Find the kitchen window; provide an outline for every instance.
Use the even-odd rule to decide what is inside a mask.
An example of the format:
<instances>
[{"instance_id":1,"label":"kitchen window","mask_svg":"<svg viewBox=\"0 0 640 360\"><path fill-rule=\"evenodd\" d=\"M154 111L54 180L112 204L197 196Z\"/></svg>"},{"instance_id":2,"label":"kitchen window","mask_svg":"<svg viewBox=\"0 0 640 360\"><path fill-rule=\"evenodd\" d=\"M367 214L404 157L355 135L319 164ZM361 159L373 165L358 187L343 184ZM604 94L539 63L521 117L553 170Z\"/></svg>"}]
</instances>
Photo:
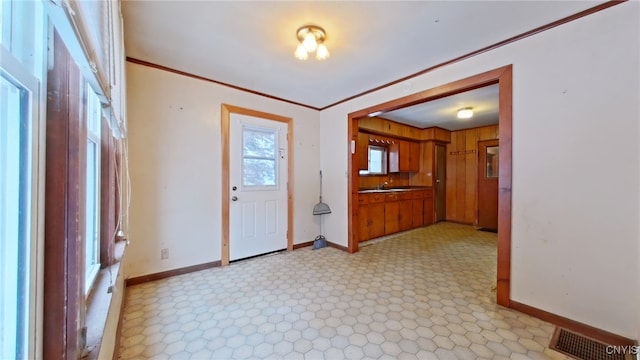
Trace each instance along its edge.
<instances>
[{"instance_id":1,"label":"kitchen window","mask_svg":"<svg viewBox=\"0 0 640 360\"><path fill-rule=\"evenodd\" d=\"M388 170L387 163L387 148L382 146L370 145L368 147L368 169L359 171L359 175L383 175L387 174Z\"/></svg>"}]
</instances>

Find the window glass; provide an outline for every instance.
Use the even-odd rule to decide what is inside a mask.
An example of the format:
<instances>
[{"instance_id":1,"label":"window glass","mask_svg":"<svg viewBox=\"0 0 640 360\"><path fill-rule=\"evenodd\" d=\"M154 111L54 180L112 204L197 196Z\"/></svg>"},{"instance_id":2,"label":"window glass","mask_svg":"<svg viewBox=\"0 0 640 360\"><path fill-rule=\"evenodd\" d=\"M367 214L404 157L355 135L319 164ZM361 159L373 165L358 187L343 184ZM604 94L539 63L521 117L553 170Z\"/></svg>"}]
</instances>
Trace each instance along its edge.
<instances>
[{"instance_id":1,"label":"window glass","mask_svg":"<svg viewBox=\"0 0 640 360\"><path fill-rule=\"evenodd\" d=\"M20 358L24 357L28 324L28 289L25 283L29 276L30 267L26 266L30 249L30 235L27 230L30 223L30 192L22 186L30 183L30 160L28 135L30 124L27 110L29 103L28 92L2 74L0 78L0 292L0 326L2 334L0 338L0 359Z\"/></svg>"},{"instance_id":2,"label":"window glass","mask_svg":"<svg viewBox=\"0 0 640 360\"><path fill-rule=\"evenodd\" d=\"M499 150L499 146L491 146L486 148L486 165L485 178L498 178L498 168Z\"/></svg>"},{"instance_id":3,"label":"window glass","mask_svg":"<svg viewBox=\"0 0 640 360\"><path fill-rule=\"evenodd\" d=\"M277 130L243 126L243 155L242 174L244 187L276 187L278 174L277 167L277 152L278 147L277 134Z\"/></svg>"},{"instance_id":4,"label":"window glass","mask_svg":"<svg viewBox=\"0 0 640 360\"><path fill-rule=\"evenodd\" d=\"M99 220L100 210L100 128L102 117L101 104L95 92L87 85L87 129L86 184L85 253L85 292L88 293L96 276L99 269L99 256L100 224Z\"/></svg>"},{"instance_id":5,"label":"window glass","mask_svg":"<svg viewBox=\"0 0 640 360\"><path fill-rule=\"evenodd\" d=\"M44 113L39 107L44 94L41 80L45 71L44 47L46 22L42 12L40 1L0 0L0 7L0 359L35 359L35 334L42 321L37 312L38 301L36 297L38 280L37 253L41 239L39 231L42 220L38 218L38 207L43 202L37 192L40 187L38 181L43 175L38 158L40 144L36 140L42 128Z\"/></svg>"},{"instance_id":6,"label":"window glass","mask_svg":"<svg viewBox=\"0 0 640 360\"><path fill-rule=\"evenodd\" d=\"M387 174L387 151L386 147L369 145L368 148L368 170L360 170L358 174L364 175L368 175Z\"/></svg>"}]
</instances>

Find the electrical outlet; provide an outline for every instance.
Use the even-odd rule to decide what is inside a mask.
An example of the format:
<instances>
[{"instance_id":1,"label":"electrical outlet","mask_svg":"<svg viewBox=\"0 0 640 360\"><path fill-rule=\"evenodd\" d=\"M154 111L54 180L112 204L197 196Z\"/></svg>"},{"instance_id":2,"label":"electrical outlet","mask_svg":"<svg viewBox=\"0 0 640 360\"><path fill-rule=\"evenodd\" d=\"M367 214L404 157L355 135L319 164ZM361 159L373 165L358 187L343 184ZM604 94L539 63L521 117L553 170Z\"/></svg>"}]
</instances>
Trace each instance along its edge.
<instances>
[{"instance_id":1,"label":"electrical outlet","mask_svg":"<svg viewBox=\"0 0 640 360\"><path fill-rule=\"evenodd\" d=\"M169 258L169 250L168 248L164 248L162 249L161 250L161 260L165 260Z\"/></svg>"}]
</instances>

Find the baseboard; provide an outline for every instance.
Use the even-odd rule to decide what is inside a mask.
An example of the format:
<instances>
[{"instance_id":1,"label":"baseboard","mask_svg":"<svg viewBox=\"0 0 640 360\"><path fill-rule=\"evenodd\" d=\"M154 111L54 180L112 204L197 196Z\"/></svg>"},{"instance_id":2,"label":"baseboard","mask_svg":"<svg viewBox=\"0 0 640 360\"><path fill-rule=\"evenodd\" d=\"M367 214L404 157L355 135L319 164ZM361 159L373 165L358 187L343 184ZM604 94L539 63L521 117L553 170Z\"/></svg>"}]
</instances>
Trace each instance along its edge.
<instances>
[{"instance_id":1,"label":"baseboard","mask_svg":"<svg viewBox=\"0 0 640 360\"><path fill-rule=\"evenodd\" d=\"M520 312L533 316L542 320L567 329L599 341L609 345L637 345L636 341L607 331L593 327L589 325L572 320L534 307L511 300L510 301L509 307Z\"/></svg>"},{"instance_id":2,"label":"baseboard","mask_svg":"<svg viewBox=\"0 0 640 360\"><path fill-rule=\"evenodd\" d=\"M307 242L296 244L293 245L293 250L295 250L306 247L311 246L313 245L314 241L311 241Z\"/></svg>"},{"instance_id":3,"label":"baseboard","mask_svg":"<svg viewBox=\"0 0 640 360\"><path fill-rule=\"evenodd\" d=\"M141 276L127 279L126 282L126 286L130 286L135 285L166 278L198 271L221 266L221 261L215 261L207 263L185 267Z\"/></svg>"},{"instance_id":4,"label":"baseboard","mask_svg":"<svg viewBox=\"0 0 640 360\"><path fill-rule=\"evenodd\" d=\"M331 247L348 252L348 248L344 246L339 245L331 242L327 242L329 247Z\"/></svg>"}]
</instances>

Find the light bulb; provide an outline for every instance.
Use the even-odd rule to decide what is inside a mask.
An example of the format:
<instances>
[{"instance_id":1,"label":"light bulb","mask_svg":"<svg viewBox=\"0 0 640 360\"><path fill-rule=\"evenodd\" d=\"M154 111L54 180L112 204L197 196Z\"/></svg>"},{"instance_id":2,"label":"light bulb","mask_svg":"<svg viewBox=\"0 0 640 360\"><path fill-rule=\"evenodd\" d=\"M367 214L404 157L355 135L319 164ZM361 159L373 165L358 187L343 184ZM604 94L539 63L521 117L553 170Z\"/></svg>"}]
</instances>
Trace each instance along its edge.
<instances>
[{"instance_id":1,"label":"light bulb","mask_svg":"<svg viewBox=\"0 0 640 360\"><path fill-rule=\"evenodd\" d=\"M461 119L467 119L472 117L473 116L473 112L472 108L461 108L463 109L459 109L457 113L457 117Z\"/></svg>"},{"instance_id":2,"label":"light bulb","mask_svg":"<svg viewBox=\"0 0 640 360\"><path fill-rule=\"evenodd\" d=\"M309 31L305 36L303 41L302 44L307 51L308 52L312 52L316 50L317 46L316 38L313 32Z\"/></svg>"},{"instance_id":3,"label":"light bulb","mask_svg":"<svg viewBox=\"0 0 640 360\"><path fill-rule=\"evenodd\" d=\"M319 45L316 51L316 59L321 60L323 60L329 57L331 55L330 54L327 47L323 43Z\"/></svg>"},{"instance_id":4,"label":"light bulb","mask_svg":"<svg viewBox=\"0 0 640 360\"><path fill-rule=\"evenodd\" d=\"M303 45L301 44L299 44L296 49L294 53L294 55L297 59L301 60L305 60L308 58L308 54Z\"/></svg>"}]
</instances>

